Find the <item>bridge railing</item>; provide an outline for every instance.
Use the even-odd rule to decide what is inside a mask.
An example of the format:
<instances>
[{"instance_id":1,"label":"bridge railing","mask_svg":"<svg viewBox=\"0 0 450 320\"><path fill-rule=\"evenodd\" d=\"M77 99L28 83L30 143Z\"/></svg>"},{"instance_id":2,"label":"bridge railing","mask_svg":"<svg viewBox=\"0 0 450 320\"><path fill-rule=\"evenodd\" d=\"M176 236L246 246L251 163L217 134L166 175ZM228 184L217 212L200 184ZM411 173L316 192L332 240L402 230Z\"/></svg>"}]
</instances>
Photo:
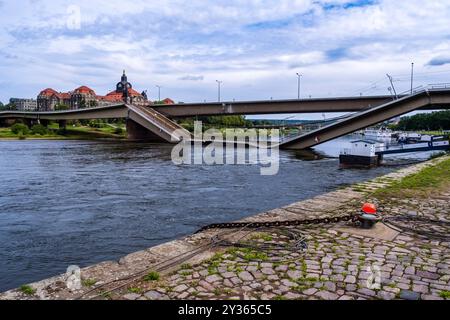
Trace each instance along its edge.
<instances>
[{"instance_id":1,"label":"bridge railing","mask_svg":"<svg viewBox=\"0 0 450 320\"><path fill-rule=\"evenodd\" d=\"M176 130L183 130L188 134L190 135L189 131L188 131L176 123L172 121L160 113L153 109L152 108L148 109L144 107L140 106L132 106L143 112L150 120L158 122L158 126L163 126L166 131L170 134L171 134Z\"/></svg>"},{"instance_id":2,"label":"bridge railing","mask_svg":"<svg viewBox=\"0 0 450 320\"><path fill-rule=\"evenodd\" d=\"M425 86L421 85L414 88L413 87L412 94L415 94L426 90L428 86ZM397 94L397 97L399 97L411 95L411 90L409 89L407 90Z\"/></svg>"},{"instance_id":3,"label":"bridge railing","mask_svg":"<svg viewBox=\"0 0 450 320\"><path fill-rule=\"evenodd\" d=\"M422 85L416 87L411 90L411 89L406 90L397 94L397 98L399 98L420 93L425 91L427 90L446 89L450 89L450 83L436 83L434 84L428 84L424 86Z\"/></svg>"},{"instance_id":4,"label":"bridge railing","mask_svg":"<svg viewBox=\"0 0 450 320\"><path fill-rule=\"evenodd\" d=\"M431 89L450 89L450 83L439 83L435 84L430 84L427 86Z\"/></svg>"}]
</instances>

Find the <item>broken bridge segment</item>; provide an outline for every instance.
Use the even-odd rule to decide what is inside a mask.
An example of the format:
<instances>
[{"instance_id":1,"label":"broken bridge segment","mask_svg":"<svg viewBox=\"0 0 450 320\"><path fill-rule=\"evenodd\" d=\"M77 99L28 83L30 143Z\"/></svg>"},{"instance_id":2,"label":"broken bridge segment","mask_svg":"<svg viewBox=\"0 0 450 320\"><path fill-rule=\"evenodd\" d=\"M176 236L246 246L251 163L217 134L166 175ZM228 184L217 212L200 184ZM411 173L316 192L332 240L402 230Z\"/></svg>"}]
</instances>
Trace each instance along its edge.
<instances>
[{"instance_id":1,"label":"broken bridge segment","mask_svg":"<svg viewBox=\"0 0 450 320\"><path fill-rule=\"evenodd\" d=\"M433 88L418 92L412 95L406 96L369 109L358 112L349 117L316 130L300 135L292 137L281 142L279 146L284 149L306 149L336 138L396 117L410 112L415 110L424 108L431 109L450 109L450 88L442 89L433 89Z\"/></svg>"},{"instance_id":2,"label":"broken bridge segment","mask_svg":"<svg viewBox=\"0 0 450 320\"><path fill-rule=\"evenodd\" d=\"M141 140L160 141L172 143L176 143L182 140L192 140L192 134L187 130L161 113L152 108L127 104L128 112L127 130L129 138L134 139Z\"/></svg>"}]
</instances>

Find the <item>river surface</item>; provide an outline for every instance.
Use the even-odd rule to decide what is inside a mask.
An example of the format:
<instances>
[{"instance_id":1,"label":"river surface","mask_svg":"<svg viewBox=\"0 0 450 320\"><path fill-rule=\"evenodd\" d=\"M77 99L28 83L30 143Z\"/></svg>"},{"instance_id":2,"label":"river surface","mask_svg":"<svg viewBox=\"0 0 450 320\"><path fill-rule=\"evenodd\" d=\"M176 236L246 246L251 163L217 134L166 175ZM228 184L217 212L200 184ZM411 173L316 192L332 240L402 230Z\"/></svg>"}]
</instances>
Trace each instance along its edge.
<instances>
[{"instance_id":1,"label":"river surface","mask_svg":"<svg viewBox=\"0 0 450 320\"><path fill-rule=\"evenodd\" d=\"M69 265L85 266L106 260L117 259L129 253L147 248L192 233L205 224L235 220L331 191L342 185L363 181L393 171L395 167L383 167L361 170L339 169L337 159L312 156L292 151L280 151L280 169L276 176L261 176L259 165L174 165L171 160L171 146L141 143L89 141L26 141L0 141L0 292L65 272ZM324 144L317 148L322 154L336 156L340 148L352 138L343 138Z\"/></svg>"}]
</instances>

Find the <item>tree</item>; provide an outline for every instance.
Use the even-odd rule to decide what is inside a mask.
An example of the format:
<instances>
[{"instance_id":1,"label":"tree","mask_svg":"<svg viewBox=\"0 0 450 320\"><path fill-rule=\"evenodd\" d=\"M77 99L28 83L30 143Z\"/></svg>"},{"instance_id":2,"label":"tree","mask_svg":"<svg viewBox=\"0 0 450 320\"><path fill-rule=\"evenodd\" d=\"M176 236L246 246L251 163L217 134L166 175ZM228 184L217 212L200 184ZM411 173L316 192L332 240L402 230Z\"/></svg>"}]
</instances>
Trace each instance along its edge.
<instances>
[{"instance_id":1,"label":"tree","mask_svg":"<svg viewBox=\"0 0 450 320\"><path fill-rule=\"evenodd\" d=\"M425 130L429 131L442 130L450 130L450 110L436 112L416 114L417 115L402 118L396 128L396 129L408 131L414 131Z\"/></svg>"},{"instance_id":2,"label":"tree","mask_svg":"<svg viewBox=\"0 0 450 320\"><path fill-rule=\"evenodd\" d=\"M9 103L4 106L4 110L17 110L17 107L13 104Z\"/></svg>"},{"instance_id":3,"label":"tree","mask_svg":"<svg viewBox=\"0 0 450 320\"><path fill-rule=\"evenodd\" d=\"M40 124L36 124L32 126L31 131L34 134L44 135L48 133L48 131L46 127Z\"/></svg>"},{"instance_id":4,"label":"tree","mask_svg":"<svg viewBox=\"0 0 450 320\"><path fill-rule=\"evenodd\" d=\"M18 134L27 135L29 133L29 129L27 125L21 123L17 123L12 126L11 125L11 130L14 134Z\"/></svg>"}]
</instances>

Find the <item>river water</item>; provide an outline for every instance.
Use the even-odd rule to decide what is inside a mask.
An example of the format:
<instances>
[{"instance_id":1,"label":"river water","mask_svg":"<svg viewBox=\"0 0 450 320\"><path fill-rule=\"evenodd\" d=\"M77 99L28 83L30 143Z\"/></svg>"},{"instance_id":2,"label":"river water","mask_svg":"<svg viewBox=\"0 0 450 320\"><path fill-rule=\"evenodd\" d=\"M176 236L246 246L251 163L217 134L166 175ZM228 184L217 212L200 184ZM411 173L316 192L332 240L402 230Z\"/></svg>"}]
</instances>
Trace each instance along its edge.
<instances>
[{"instance_id":1,"label":"river water","mask_svg":"<svg viewBox=\"0 0 450 320\"><path fill-rule=\"evenodd\" d=\"M0 141L0 292L5 290L65 272L69 265L84 266L106 260L117 259L124 255L186 235L209 223L235 220L333 190L342 185L363 181L393 171L393 167L381 167L368 170L339 170L338 159L307 156L308 162L302 153L291 151L280 151L280 172L274 176L261 176L259 165L218 165L214 166L198 165L174 165L170 159L171 146L141 143L89 141L26 141ZM336 156L338 146L348 143L348 137L317 147L321 153Z\"/></svg>"}]
</instances>

